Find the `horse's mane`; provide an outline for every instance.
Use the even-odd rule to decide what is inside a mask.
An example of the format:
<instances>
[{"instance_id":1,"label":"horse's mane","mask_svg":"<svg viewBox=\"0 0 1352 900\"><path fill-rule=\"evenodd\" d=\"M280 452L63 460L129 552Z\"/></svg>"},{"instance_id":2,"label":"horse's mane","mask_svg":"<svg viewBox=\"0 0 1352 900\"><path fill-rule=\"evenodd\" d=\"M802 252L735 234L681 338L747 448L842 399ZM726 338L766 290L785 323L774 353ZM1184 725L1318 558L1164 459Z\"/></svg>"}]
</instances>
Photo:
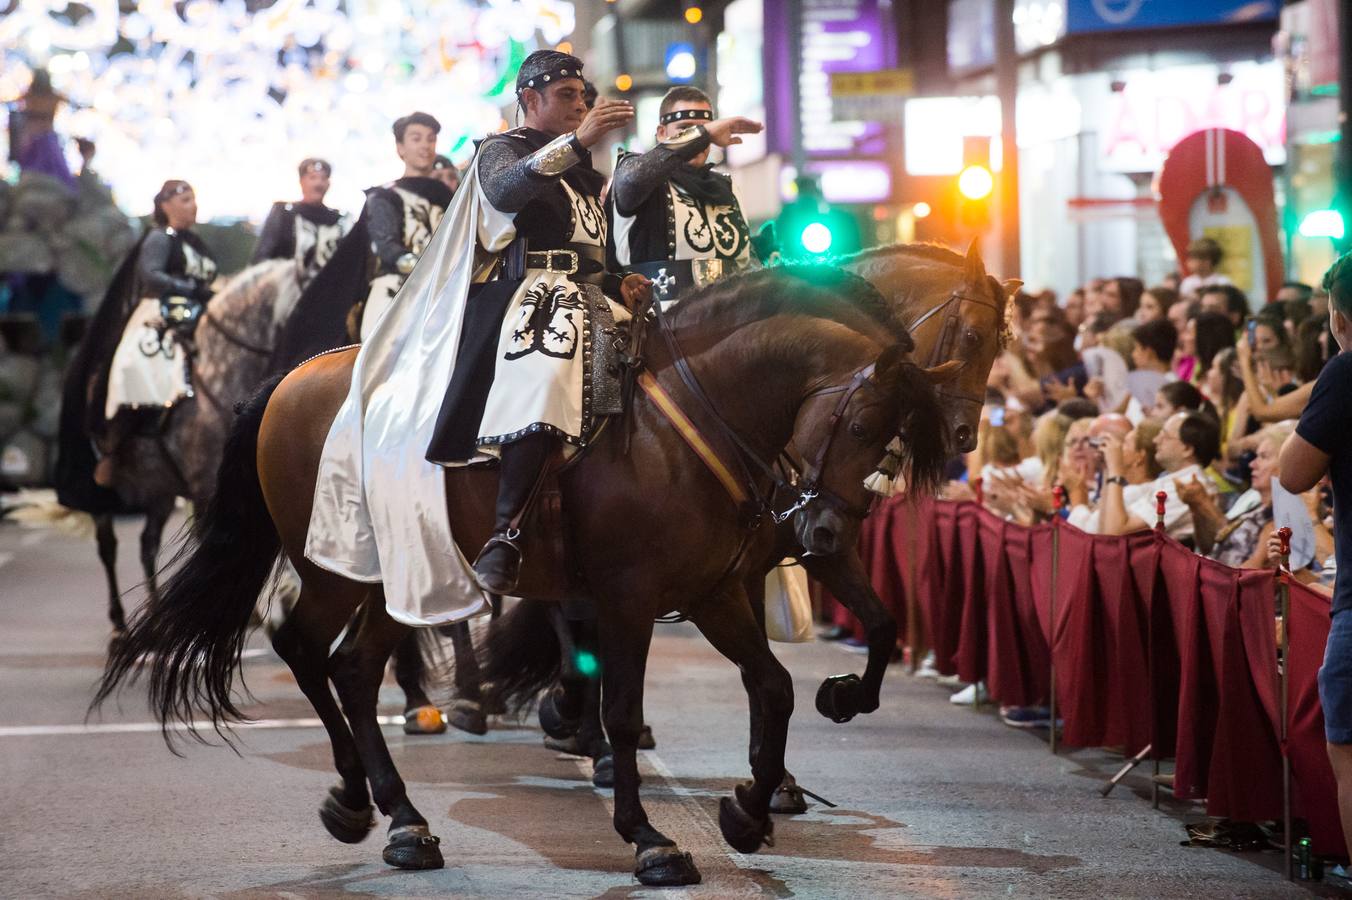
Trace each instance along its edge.
<instances>
[{"instance_id":1,"label":"horse's mane","mask_svg":"<svg viewBox=\"0 0 1352 900\"><path fill-rule=\"evenodd\" d=\"M859 314L888 333L908 350L913 346L904 322L894 309L871 283L859 276L832 265L805 265L775 266L738 273L685 295L670 315L674 326L688 326L718 322L731 325L747 323L782 313L795 313L851 325L850 313Z\"/></svg>"},{"instance_id":2,"label":"horse's mane","mask_svg":"<svg viewBox=\"0 0 1352 900\"><path fill-rule=\"evenodd\" d=\"M930 243L899 243L868 248L836 259L836 264L844 266L882 256L905 255L914 256L959 267L965 265L965 257L942 245Z\"/></svg>"}]
</instances>

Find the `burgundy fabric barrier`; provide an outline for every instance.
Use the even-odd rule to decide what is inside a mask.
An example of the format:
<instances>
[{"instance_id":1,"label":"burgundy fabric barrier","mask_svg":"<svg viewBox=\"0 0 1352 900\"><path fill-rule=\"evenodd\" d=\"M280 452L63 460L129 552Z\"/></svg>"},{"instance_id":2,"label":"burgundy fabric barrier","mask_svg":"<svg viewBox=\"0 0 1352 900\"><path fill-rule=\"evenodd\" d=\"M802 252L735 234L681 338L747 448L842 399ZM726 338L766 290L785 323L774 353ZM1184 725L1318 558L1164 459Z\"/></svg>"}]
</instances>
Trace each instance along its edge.
<instances>
[{"instance_id":1,"label":"burgundy fabric barrier","mask_svg":"<svg viewBox=\"0 0 1352 900\"><path fill-rule=\"evenodd\" d=\"M1062 522L1027 528L1003 521L972 503L921 501L914 505L889 501L861 540L861 552L880 595L892 608L904 636L905 592L913 588L919 625L942 673L986 681L993 700L1024 706L1046 702L1053 656L1064 743L1074 746L1122 746L1130 755L1151 744L1156 757L1176 759L1175 792L1180 798L1205 798L1209 814L1253 821L1281 816L1279 703L1273 573L1234 569L1206 560L1155 531L1117 537L1088 535ZM1297 813L1308 818L1318 853L1340 853L1343 847L1332 776L1325 753L1316 677L1328 631L1328 600L1295 584L1290 624L1291 734L1286 748L1292 759ZM1052 531L1059 531L1059 567L1054 608L1051 589ZM913 586L908 568L913 553L917 569Z\"/></svg>"},{"instance_id":2,"label":"burgundy fabric barrier","mask_svg":"<svg viewBox=\"0 0 1352 900\"><path fill-rule=\"evenodd\" d=\"M1327 755L1322 711L1319 699L1317 678L1330 628L1330 600L1298 583L1290 583L1288 698L1290 723L1287 746L1293 772L1293 801L1296 814L1305 817L1309 825L1315 853L1341 855L1345 847L1337 803L1336 784Z\"/></svg>"}]
</instances>

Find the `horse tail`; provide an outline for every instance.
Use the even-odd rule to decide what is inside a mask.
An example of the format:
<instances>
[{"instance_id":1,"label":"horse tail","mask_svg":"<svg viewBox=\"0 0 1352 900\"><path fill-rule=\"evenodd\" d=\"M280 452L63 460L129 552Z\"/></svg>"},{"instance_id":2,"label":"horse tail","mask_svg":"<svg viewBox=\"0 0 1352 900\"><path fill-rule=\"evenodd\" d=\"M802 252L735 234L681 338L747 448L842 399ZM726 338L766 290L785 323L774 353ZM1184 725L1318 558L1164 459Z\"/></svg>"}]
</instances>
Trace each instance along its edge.
<instances>
[{"instance_id":1,"label":"horse tail","mask_svg":"<svg viewBox=\"0 0 1352 900\"><path fill-rule=\"evenodd\" d=\"M101 705L124 681L130 683L147 672L150 705L163 728L165 741L173 748L169 725L176 721L185 724L196 739L195 713L204 713L219 736L230 743L222 728L227 722L244 720L232 697L232 687L257 600L269 581L280 555L281 541L267 509L259 479L256 454L260 426L269 399L281 379L281 375L265 383L251 400L236 406L237 417L225 445L214 494L197 515L192 531L169 566L181 564L164 585L134 615L125 636L112 646L90 712Z\"/></svg>"},{"instance_id":2,"label":"horse tail","mask_svg":"<svg viewBox=\"0 0 1352 900\"><path fill-rule=\"evenodd\" d=\"M493 683L495 692L509 709L518 711L530 704L542 689L556 681L560 674L562 662L559 641L551 619L547 602L522 599L491 624L481 650L481 674L484 681Z\"/></svg>"},{"instance_id":3,"label":"horse tail","mask_svg":"<svg viewBox=\"0 0 1352 900\"><path fill-rule=\"evenodd\" d=\"M937 394L923 369L911 364L902 365L897 388L901 400L903 445L909 465L909 480L908 491L931 495L943 484L947 464L952 455L947 428L941 426L946 416Z\"/></svg>"}]
</instances>

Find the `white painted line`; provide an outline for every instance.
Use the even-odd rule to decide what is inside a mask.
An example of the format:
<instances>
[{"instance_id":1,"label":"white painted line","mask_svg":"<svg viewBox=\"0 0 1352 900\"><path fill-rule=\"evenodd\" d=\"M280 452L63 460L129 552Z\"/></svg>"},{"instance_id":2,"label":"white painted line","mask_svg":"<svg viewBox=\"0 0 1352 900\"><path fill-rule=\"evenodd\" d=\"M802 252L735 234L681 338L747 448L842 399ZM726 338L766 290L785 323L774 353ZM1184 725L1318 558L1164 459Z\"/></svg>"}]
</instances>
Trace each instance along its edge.
<instances>
[{"instance_id":1,"label":"white painted line","mask_svg":"<svg viewBox=\"0 0 1352 900\"><path fill-rule=\"evenodd\" d=\"M0 726L0 738L12 737L58 736L137 733L156 733L162 730L158 723L148 722L106 723L63 725ZM265 719L233 724L232 729L243 730L295 729L300 728L323 728L322 720L315 718L297 718L293 719ZM379 725L402 725L405 718L401 715L381 715L376 717ZM173 723L166 729L171 732L187 732L193 730L181 723ZM206 733L211 729L205 723L196 730Z\"/></svg>"}]
</instances>

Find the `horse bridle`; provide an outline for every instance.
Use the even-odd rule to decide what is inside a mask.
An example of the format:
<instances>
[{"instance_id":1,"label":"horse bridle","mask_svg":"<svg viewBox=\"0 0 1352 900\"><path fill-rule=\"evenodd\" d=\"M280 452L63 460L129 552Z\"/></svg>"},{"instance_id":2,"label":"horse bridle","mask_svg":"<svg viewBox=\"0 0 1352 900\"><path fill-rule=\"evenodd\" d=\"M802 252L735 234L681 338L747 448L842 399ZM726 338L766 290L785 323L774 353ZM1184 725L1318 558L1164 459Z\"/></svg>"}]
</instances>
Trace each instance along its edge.
<instances>
[{"instance_id":1,"label":"horse bridle","mask_svg":"<svg viewBox=\"0 0 1352 900\"><path fill-rule=\"evenodd\" d=\"M972 296L959 289L954 289L945 301L928 310L907 327L907 334L913 336L919 327L942 311L949 310L941 326L940 338L933 346L929 359L925 365L932 368L949 360L957 358L960 364L949 380L956 377L968 364L967 359L955 357L951 351L961 325L961 305L966 301L991 308L999 316L1003 316L1003 307L983 298ZM981 404L979 400L944 390L940 386L935 393L942 398L968 404Z\"/></svg>"}]
</instances>

